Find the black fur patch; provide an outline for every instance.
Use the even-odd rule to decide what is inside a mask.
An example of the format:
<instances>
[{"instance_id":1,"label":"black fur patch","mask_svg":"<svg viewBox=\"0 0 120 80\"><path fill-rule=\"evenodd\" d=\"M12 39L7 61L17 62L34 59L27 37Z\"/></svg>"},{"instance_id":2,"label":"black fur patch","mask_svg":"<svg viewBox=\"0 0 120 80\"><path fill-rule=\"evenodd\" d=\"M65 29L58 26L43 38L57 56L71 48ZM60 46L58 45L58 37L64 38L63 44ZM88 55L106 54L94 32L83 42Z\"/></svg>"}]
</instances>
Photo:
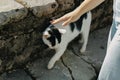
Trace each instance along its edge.
<instances>
[{"instance_id":1,"label":"black fur patch","mask_svg":"<svg viewBox=\"0 0 120 80\"><path fill-rule=\"evenodd\" d=\"M74 31L75 27L76 24L77 30L79 30L80 31L83 23L83 19L86 19L87 17L87 13L85 13L85 14L81 16L78 20L72 23L70 23L70 27L72 32ZM74 26L74 24L75 24L75 25Z\"/></svg>"},{"instance_id":2,"label":"black fur patch","mask_svg":"<svg viewBox=\"0 0 120 80\"><path fill-rule=\"evenodd\" d=\"M86 19L87 18L87 13L83 14L78 20L72 23L70 23L71 31L73 32L75 28L75 25L76 25L78 31L79 30L80 31L83 23L83 19ZM75 2L75 7L73 8L73 10L76 9L84 0L76 0L74 1ZM74 24L76 24L74 25Z\"/></svg>"},{"instance_id":3,"label":"black fur patch","mask_svg":"<svg viewBox=\"0 0 120 80\"><path fill-rule=\"evenodd\" d=\"M54 34L58 41L59 44L61 41L61 34L58 29L53 29Z\"/></svg>"},{"instance_id":4,"label":"black fur patch","mask_svg":"<svg viewBox=\"0 0 120 80\"><path fill-rule=\"evenodd\" d=\"M74 23L70 23L70 27L72 32L73 32L75 27Z\"/></svg>"},{"instance_id":5,"label":"black fur patch","mask_svg":"<svg viewBox=\"0 0 120 80\"><path fill-rule=\"evenodd\" d=\"M50 27L50 30L48 32L51 36L48 38L47 39L51 42L52 46L55 46L56 44L56 40L57 38L59 44L61 41L61 34L57 28L56 28L52 25L48 26Z\"/></svg>"},{"instance_id":6,"label":"black fur patch","mask_svg":"<svg viewBox=\"0 0 120 80\"><path fill-rule=\"evenodd\" d=\"M86 19L87 17L87 13L86 13L80 17L75 23L78 30L80 31L83 23L83 19Z\"/></svg>"},{"instance_id":7,"label":"black fur patch","mask_svg":"<svg viewBox=\"0 0 120 80\"><path fill-rule=\"evenodd\" d=\"M55 46L56 40L55 42L55 37L52 32L53 31L49 31L49 34L52 35L48 38L46 39L49 40L51 42L52 46Z\"/></svg>"}]
</instances>

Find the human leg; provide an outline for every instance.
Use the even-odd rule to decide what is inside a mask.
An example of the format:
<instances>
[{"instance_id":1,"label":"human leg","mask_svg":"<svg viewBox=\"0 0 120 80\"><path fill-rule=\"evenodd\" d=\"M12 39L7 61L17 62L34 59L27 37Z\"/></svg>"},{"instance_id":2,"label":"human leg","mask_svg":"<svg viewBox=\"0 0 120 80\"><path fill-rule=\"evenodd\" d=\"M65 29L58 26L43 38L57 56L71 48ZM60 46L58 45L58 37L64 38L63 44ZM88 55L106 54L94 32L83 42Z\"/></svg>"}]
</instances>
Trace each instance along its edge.
<instances>
[{"instance_id":1,"label":"human leg","mask_svg":"<svg viewBox=\"0 0 120 80\"><path fill-rule=\"evenodd\" d=\"M119 70L120 66L120 29L116 29L118 30L116 31L114 36L113 37L113 38L109 45L107 49L107 53L102 66L98 79L99 80L119 80L120 78L120 68Z\"/></svg>"},{"instance_id":2,"label":"human leg","mask_svg":"<svg viewBox=\"0 0 120 80\"><path fill-rule=\"evenodd\" d=\"M116 26L117 25L115 21L116 20L113 20L112 25L110 29L108 40L107 47L107 49L109 45L114 36L117 29Z\"/></svg>"}]
</instances>

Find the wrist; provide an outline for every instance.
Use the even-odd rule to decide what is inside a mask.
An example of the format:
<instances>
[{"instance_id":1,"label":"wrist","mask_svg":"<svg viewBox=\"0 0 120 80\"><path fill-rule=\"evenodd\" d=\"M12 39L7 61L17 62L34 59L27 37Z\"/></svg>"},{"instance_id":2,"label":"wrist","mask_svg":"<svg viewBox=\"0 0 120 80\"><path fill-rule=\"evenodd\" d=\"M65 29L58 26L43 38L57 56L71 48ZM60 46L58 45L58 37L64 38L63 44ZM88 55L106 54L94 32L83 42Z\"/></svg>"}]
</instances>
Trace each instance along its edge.
<instances>
[{"instance_id":1,"label":"wrist","mask_svg":"<svg viewBox=\"0 0 120 80\"><path fill-rule=\"evenodd\" d=\"M77 9L76 9L72 12L77 16L75 17L80 17L81 15L80 11Z\"/></svg>"}]
</instances>

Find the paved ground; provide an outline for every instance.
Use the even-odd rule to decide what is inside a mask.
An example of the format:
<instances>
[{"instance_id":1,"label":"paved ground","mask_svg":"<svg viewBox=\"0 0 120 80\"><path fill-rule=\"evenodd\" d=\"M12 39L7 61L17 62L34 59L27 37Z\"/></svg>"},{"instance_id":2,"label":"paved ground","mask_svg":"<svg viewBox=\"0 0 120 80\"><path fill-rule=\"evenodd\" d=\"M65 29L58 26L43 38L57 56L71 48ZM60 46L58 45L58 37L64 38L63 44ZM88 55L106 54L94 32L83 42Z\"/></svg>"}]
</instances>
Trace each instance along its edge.
<instances>
[{"instance_id":1,"label":"paved ground","mask_svg":"<svg viewBox=\"0 0 120 80\"><path fill-rule=\"evenodd\" d=\"M26 67L29 69L20 69L12 71L9 73L5 73L1 75L0 80L96 80L98 72L100 68L102 62L104 58L106 50L106 45L107 39L109 28L107 27L108 28L101 29L91 33L89 39L86 54L86 56L77 55L80 53L77 53L78 46L76 44L71 47L75 47L72 49L68 48L62 58L56 63L55 67L51 70L49 70L46 68L49 58L46 58L42 60L37 60Z\"/></svg>"},{"instance_id":2,"label":"paved ground","mask_svg":"<svg viewBox=\"0 0 120 80\"><path fill-rule=\"evenodd\" d=\"M92 57L92 58L97 60L98 61L103 61L106 51L107 46L107 42L109 30L109 27L107 27L93 32L90 34L87 48L87 54L85 55Z\"/></svg>"}]
</instances>

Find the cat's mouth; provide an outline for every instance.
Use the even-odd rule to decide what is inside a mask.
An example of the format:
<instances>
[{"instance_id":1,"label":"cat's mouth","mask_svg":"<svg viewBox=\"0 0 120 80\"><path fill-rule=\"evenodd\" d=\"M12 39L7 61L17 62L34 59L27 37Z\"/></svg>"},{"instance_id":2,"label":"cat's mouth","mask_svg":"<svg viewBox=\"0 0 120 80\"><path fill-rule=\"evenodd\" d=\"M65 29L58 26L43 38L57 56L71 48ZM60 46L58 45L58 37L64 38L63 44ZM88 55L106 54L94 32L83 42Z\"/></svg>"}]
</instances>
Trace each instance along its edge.
<instances>
[{"instance_id":1,"label":"cat's mouth","mask_svg":"<svg viewBox=\"0 0 120 80\"><path fill-rule=\"evenodd\" d=\"M57 47L53 46L50 45L49 48L51 49L55 49Z\"/></svg>"},{"instance_id":2,"label":"cat's mouth","mask_svg":"<svg viewBox=\"0 0 120 80\"><path fill-rule=\"evenodd\" d=\"M48 45L50 49L55 49L60 45L58 44L54 46L50 45Z\"/></svg>"}]
</instances>

